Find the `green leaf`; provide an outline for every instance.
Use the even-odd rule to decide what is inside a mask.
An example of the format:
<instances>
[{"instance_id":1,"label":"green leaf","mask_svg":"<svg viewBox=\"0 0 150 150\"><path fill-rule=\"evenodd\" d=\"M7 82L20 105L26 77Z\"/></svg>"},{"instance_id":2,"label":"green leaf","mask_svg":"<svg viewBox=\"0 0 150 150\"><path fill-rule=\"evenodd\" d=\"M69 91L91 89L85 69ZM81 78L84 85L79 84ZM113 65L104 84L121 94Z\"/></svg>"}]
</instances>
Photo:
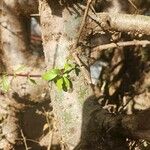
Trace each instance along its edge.
<instances>
[{"instance_id":1,"label":"green leaf","mask_svg":"<svg viewBox=\"0 0 150 150\"><path fill-rule=\"evenodd\" d=\"M63 73L63 77L68 77L69 76L66 72L64 75Z\"/></svg>"},{"instance_id":2,"label":"green leaf","mask_svg":"<svg viewBox=\"0 0 150 150\"><path fill-rule=\"evenodd\" d=\"M78 76L80 72L80 69L76 67L75 70L76 75Z\"/></svg>"},{"instance_id":3,"label":"green leaf","mask_svg":"<svg viewBox=\"0 0 150 150\"><path fill-rule=\"evenodd\" d=\"M7 92L10 88L10 82L8 81L8 77L5 75L3 75L0 83L0 87L3 92Z\"/></svg>"},{"instance_id":4,"label":"green leaf","mask_svg":"<svg viewBox=\"0 0 150 150\"><path fill-rule=\"evenodd\" d=\"M63 78L61 78L56 81L56 85L59 91L61 91L63 89L63 85L64 81Z\"/></svg>"},{"instance_id":5,"label":"green leaf","mask_svg":"<svg viewBox=\"0 0 150 150\"><path fill-rule=\"evenodd\" d=\"M75 68L75 64L71 64L67 63L64 65L64 72L68 72Z\"/></svg>"},{"instance_id":6,"label":"green leaf","mask_svg":"<svg viewBox=\"0 0 150 150\"><path fill-rule=\"evenodd\" d=\"M14 73L18 73L25 70L26 68L26 66L22 65L18 67L18 68L14 70Z\"/></svg>"},{"instance_id":7,"label":"green leaf","mask_svg":"<svg viewBox=\"0 0 150 150\"><path fill-rule=\"evenodd\" d=\"M38 84L37 83L34 79L30 78L28 78L28 81L34 85Z\"/></svg>"},{"instance_id":8,"label":"green leaf","mask_svg":"<svg viewBox=\"0 0 150 150\"><path fill-rule=\"evenodd\" d=\"M67 77L63 77L64 79L64 85L67 89L67 90L71 88L71 82Z\"/></svg>"},{"instance_id":9,"label":"green leaf","mask_svg":"<svg viewBox=\"0 0 150 150\"><path fill-rule=\"evenodd\" d=\"M53 69L51 70L50 70L46 72L42 75L42 78L47 81L50 81L54 79L60 74L60 70L58 69Z\"/></svg>"}]
</instances>

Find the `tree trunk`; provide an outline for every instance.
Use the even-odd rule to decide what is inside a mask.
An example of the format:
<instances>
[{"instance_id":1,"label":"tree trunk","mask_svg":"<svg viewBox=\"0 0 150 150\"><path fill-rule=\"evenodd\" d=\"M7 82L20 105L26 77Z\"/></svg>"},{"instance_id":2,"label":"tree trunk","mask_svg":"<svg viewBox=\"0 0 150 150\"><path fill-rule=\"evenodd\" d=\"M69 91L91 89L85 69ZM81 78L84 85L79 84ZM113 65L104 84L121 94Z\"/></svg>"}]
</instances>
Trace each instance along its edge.
<instances>
[{"instance_id":1,"label":"tree trunk","mask_svg":"<svg viewBox=\"0 0 150 150\"><path fill-rule=\"evenodd\" d=\"M67 57L69 56L69 52L70 48L73 44L77 37L78 30L80 25L81 19L82 14L79 8L82 5L78 3L73 4L73 3L69 5L65 8L57 1L49 0L51 1L41 0L39 2L39 11L41 19L42 33L43 44L44 48L45 60L47 67L47 69L51 69L57 67L62 67L66 61ZM55 116L57 119L57 127L58 131L61 136L62 142L65 142L70 149L72 149L76 146L80 139L81 126L82 116L82 105L87 97L91 95L92 91L90 87L86 85L83 77L81 73L80 76L75 78L73 82L73 91L68 93L64 92L59 92L53 84L50 89L50 93Z\"/></svg>"},{"instance_id":2,"label":"tree trunk","mask_svg":"<svg viewBox=\"0 0 150 150\"><path fill-rule=\"evenodd\" d=\"M23 15L19 8L19 6L16 0L11 1L9 0L4 0L2 4L1 25L1 40L2 48L0 53L2 60L3 69L0 69L1 76L6 72L6 77L8 74L8 81L11 85L8 93L2 92L0 94L0 115L3 123L1 128L3 137L0 140L0 149L8 150L14 148L14 145L16 145L18 140L20 137L21 126L22 128L24 125L23 133L25 129L27 136L31 132L30 128L32 121L27 121L30 117L30 113L27 111L28 115L24 114L25 109L30 107L32 104L32 110L30 109L32 113L35 108L37 103L41 103L40 110L43 106L44 108L43 104L47 99L49 102L49 98L47 98L47 83L43 81L43 80L39 78L35 79L39 86L35 87L28 82L27 77L17 77L9 76L9 74L13 74L15 69L22 65L26 66L26 70L22 70L23 74L40 74L45 66L41 58L33 55L29 49L29 43L27 35L26 37L27 30L26 25L28 24L27 17ZM40 133L43 124L44 127L44 122L40 126ZM20 115L24 115L23 119L20 119ZM35 125L32 122L32 125L36 131ZM34 116L37 116L36 112L34 111ZM28 125L28 127L25 126L26 122Z\"/></svg>"}]
</instances>

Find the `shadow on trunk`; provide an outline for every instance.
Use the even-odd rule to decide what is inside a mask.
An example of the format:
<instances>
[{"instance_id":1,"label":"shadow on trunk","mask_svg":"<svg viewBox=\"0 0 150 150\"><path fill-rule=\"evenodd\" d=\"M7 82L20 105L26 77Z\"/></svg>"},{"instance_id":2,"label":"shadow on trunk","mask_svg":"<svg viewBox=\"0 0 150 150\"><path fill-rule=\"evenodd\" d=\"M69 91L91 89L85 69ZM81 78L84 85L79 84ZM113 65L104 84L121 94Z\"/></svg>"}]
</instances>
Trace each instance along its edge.
<instances>
[{"instance_id":1,"label":"shadow on trunk","mask_svg":"<svg viewBox=\"0 0 150 150\"><path fill-rule=\"evenodd\" d=\"M145 110L133 115L117 115L110 113L106 110L102 108L102 106L98 103L98 99L94 96L90 96L85 102L83 108L83 112L82 117L83 115L81 134L81 139L79 143L74 150L109 150L113 149L118 150L128 150L129 148L127 140L127 138L132 140L143 139L150 141L150 120L149 116L150 114L150 109Z\"/></svg>"}]
</instances>

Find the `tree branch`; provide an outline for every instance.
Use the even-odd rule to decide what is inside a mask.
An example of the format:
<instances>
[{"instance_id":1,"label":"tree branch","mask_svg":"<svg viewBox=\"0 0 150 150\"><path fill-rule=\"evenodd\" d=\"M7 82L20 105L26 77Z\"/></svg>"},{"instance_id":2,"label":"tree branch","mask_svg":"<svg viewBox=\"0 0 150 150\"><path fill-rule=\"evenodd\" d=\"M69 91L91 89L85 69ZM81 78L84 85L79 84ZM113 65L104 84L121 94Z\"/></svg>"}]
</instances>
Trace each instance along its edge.
<instances>
[{"instance_id":1,"label":"tree branch","mask_svg":"<svg viewBox=\"0 0 150 150\"><path fill-rule=\"evenodd\" d=\"M136 40L132 40L134 41L126 41L115 43L111 43L98 46L94 48L93 49L91 54L92 56L92 53L95 53L95 51L99 51L111 48L122 47L128 46L132 46L136 45L134 46L140 45L147 46L145 45L150 45L150 41L146 40L140 40L142 41Z\"/></svg>"},{"instance_id":2,"label":"tree branch","mask_svg":"<svg viewBox=\"0 0 150 150\"><path fill-rule=\"evenodd\" d=\"M79 58L77 53L76 52L76 49L78 45L82 31L84 27L88 14L90 6L90 5L92 2L92 0L88 0L87 3L87 4L84 14L81 24L79 29L78 36L75 42L73 47L73 51L75 51L75 52L73 52L72 56L73 56L76 62L79 66L80 67L85 79L86 79L89 84L91 84L91 80L89 71L87 70L80 60L80 58Z\"/></svg>"},{"instance_id":3,"label":"tree branch","mask_svg":"<svg viewBox=\"0 0 150 150\"><path fill-rule=\"evenodd\" d=\"M124 32L128 32L139 33L143 34L150 35L150 18L149 16L139 15L120 14L106 13L97 13L98 18L96 19L101 25L101 27L107 30L114 30ZM94 16L90 16L94 19L96 17Z\"/></svg>"},{"instance_id":4,"label":"tree branch","mask_svg":"<svg viewBox=\"0 0 150 150\"><path fill-rule=\"evenodd\" d=\"M42 75L36 74L26 74L18 73L20 74L7 73L6 75L10 76L14 76L27 77L40 78L41 76ZM2 73L0 73L0 76L5 75Z\"/></svg>"},{"instance_id":5,"label":"tree branch","mask_svg":"<svg viewBox=\"0 0 150 150\"><path fill-rule=\"evenodd\" d=\"M80 39L81 34L85 24L87 16L88 16L88 12L90 7L90 5L92 1L93 0L88 0L87 3L87 4L84 14L81 24L79 29L78 36L77 40L76 40L74 48L75 47L76 48L78 43Z\"/></svg>"},{"instance_id":6,"label":"tree branch","mask_svg":"<svg viewBox=\"0 0 150 150\"><path fill-rule=\"evenodd\" d=\"M90 84L92 83L90 76L90 73L85 67L80 60L80 58L79 58L77 53L75 51L72 55L74 58L76 62L79 66L82 72L84 77L89 85Z\"/></svg>"}]
</instances>

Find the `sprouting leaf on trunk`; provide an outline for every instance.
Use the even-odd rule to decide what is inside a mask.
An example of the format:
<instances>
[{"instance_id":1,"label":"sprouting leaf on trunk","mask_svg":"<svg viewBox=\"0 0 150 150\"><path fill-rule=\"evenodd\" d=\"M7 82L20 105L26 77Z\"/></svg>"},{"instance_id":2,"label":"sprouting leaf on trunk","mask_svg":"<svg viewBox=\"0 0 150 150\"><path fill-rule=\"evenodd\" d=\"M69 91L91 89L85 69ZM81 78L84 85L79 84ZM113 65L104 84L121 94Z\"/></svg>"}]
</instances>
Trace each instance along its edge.
<instances>
[{"instance_id":1,"label":"sprouting leaf on trunk","mask_svg":"<svg viewBox=\"0 0 150 150\"><path fill-rule=\"evenodd\" d=\"M42 78L47 81L50 81L54 79L60 74L60 70L58 69L53 69L51 70L50 70L46 72L42 75Z\"/></svg>"},{"instance_id":2,"label":"sprouting leaf on trunk","mask_svg":"<svg viewBox=\"0 0 150 150\"><path fill-rule=\"evenodd\" d=\"M67 89L68 91L71 87L72 89L72 83L69 78L65 77L63 77L64 79L64 85Z\"/></svg>"},{"instance_id":3,"label":"sprouting leaf on trunk","mask_svg":"<svg viewBox=\"0 0 150 150\"><path fill-rule=\"evenodd\" d=\"M4 75L3 75L0 81L0 88L3 92L7 92L10 88L10 83L8 79L8 76Z\"/></svg>"},{"instance_id":4,"label":"sprouting leaf on trunk","mask_svg":"<svg viewBox=\"0 0 150 150\"><path fill-rule=\"evenodd\" d=\"M70 79L70 72L74 71L75 69L76 75L78 75L80 70L79 70L78 66L75 65L77 64L74 64L68 63L68 60L67 63L66 62L63 68L59 69L52 69L45 72L42 76L43 79L47 81L54 81L54 82L56 85L59 91L63 90L63 91L67 92L68 90L72 88L72 83Z\"/></svg>"},{"instance_id":5,"label":"sprouting leaf on trunk","mask_svg":"<svg viewBox=\"0 0 150 150\"><path fill-rule=\"evenodd\" d=\"M64 72L69 72L75 68L75 64L65 63L64 68Z\"/></svg>"},{"instance_id":6,"label":"sprouting leaf on trunk","mask_svg":"<svg viewBox=\"0 0 150 150\"><path fill-rule=\"evenodd\" d=\"M59 91L61 91L63 89L63 85L64 81L63 78L61 78L56 81L56 85Z\"/></svg>"},{"instance_id":7,"label":"sprouting leaf on trunk","mask_svg":"<svg viewBox=\"0 0 150 150\"><path fill-rule=\"evenodd\" d=\"M70 74L67 73L63 74L63 77L69 77L69 75Z\"/></svg>"}]
</instances>

